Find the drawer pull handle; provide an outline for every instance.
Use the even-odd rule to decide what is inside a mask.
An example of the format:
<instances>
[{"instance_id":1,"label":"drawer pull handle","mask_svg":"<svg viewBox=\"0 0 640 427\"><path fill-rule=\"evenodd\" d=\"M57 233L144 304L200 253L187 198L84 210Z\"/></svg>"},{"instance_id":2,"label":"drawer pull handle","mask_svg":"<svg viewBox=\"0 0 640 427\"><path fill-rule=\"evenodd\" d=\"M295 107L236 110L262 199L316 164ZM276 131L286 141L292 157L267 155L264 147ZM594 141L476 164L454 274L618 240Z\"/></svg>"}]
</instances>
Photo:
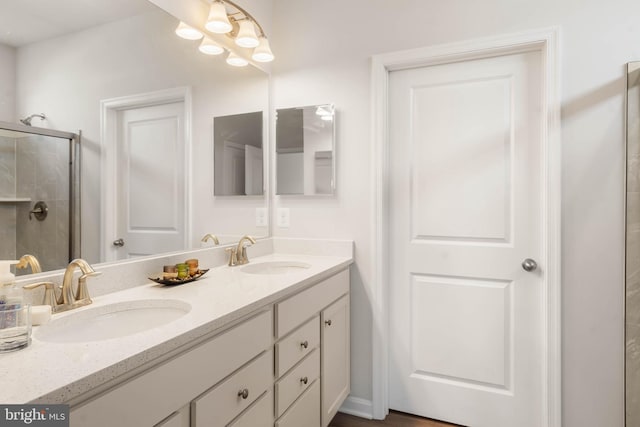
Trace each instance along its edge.
<instances>
[{"instance_id":1,"label":"drawer pull handle","mask_svg":"<svg viewBox=\"0 0 640 427\"><path fill-rule=\"evenodd\" d=\"M240 390L238 393L238 397L242 397L242 399L247 399L249 395L249 392L247 388Z\"/></svg>"},{"instance_id":2,"label":"drawer pull handle","mask_svg":"<svg viewBox=\"0 0 640 427\"><path fill-rule=\"evenodd\" d=\"M301 384L302 382L305 386L308 382L308 377L304 376L306 377L301 378L300 380Z\"/></svg>"},{"instance_id":3,"label":"drawer pull handle","mask_svg":"<svg viewBox=\"0 0 640 427\"><path fill-rule=\"evenodd\" d=\"M301 348L302 347L305 349L309 348L308 347L308 341L304 340L306 341L301 342L300 346L301 344Z\"/></svg>"},{"instance_id":4,"label":"drawer pull handle","mask_svg":"<svg viewBox=\"0 0 640 427\"><path fill-rule=\"evenodd\" d=\"M328 326L331 326L332 322L330 318L328 321L327 319L324 323Z\"/></svg>"}]
</instances>

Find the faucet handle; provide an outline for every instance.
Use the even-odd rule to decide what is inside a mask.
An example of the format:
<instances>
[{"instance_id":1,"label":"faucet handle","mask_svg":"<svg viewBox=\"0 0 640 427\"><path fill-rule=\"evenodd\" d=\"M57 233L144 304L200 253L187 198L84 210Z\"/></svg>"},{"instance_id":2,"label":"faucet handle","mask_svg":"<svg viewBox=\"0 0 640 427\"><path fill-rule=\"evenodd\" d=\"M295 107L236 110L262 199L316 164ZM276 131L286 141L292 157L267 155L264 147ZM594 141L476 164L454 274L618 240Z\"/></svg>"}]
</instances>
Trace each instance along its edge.
<instances>
[{"instance_id":1,"label":"faucet handle","mask_svg":"<svg viewBox=\"0 0 640 427\"><path fill-rule=\"evenodd\" d=\"M225 252L229 252L229 257L228 266L236 266L238 262L237 256L237 252L235 247L227 247L229 248L225 248Z\"/></svg>"},{"instance_id":2,"label":"faucet handle","mask_svg":"<svg viewBox=\"0 0 640 427\"><path fill-rule=\"evenodd\" d=\"M78 280L78 284L75 296L75 301L76 303L80 302L86 304L90 304L92 301L89 295L88 289L86 283L86 278L98 276L102 274L101 272L91 271L93 272L86 273L80 276Z\"/></svg>"},{"instance_id":3,"label":"faucet handle","mask_svg":"<svg viewBox=\"0 0 640 427\"><path fill-rule=\"evenodd\" d=\"M43 301L43 305L49 305L53 308L57 306L57 302L55 294L55 284L47 281L38 282L22 286L23 288L29 290L33 290L42 286L45 290Z\"/></svg>"}]
</instances>

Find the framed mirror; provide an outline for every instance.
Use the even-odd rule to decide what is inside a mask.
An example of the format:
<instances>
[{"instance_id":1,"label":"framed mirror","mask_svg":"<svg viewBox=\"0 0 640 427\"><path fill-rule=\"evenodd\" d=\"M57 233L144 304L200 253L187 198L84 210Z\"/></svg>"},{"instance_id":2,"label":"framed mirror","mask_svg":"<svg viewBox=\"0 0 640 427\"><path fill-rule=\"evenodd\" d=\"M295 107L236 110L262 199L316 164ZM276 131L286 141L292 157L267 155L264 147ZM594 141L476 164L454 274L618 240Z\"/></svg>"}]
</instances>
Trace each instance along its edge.
<instances>
[{"instance_id":1,"label":"framed mirror","mask_svg":"<svg viewBox=\"0 0 640 427\"><path fill-rule=\"evenodd\" d=\"M153 147L137 150L138 158L149 160L142 165L162 170L166 162L184 162L187 193L183 206L176 207L164 197L136 190L139 212L137 218L157 219L171 209L185 211L185 238L176 246L161 251L178 251L211 245L200 240L209 233L222 237L221 243L236 241L242 235L249 234L257 238L270 236L268 224L256 226L256 209L268 209L268 198L263 194L248 198L214 198L213 138L212 118L247 112L269 111L269 91L268 74L251 66L241 68L231 67L220 57L205 55L198 50L200 42L178 38L175 33L179 20L147 0L82 1L62 0L55 3L12 2L0 6L0 22L5 38L0 38L0 120L14 123L34 113L46 113L46 120L34 119L33 126L82 134L81 151L81 235L80 256L93 264L113 260L106 249L121 236L104 234L106 216L115 215L116 203L103 202L103 159L106 151L101 102L183 88L188 89L184 127L186 138L184 153L168 158L144 154L153 152ZM157 252L159 246L148 244L142 256ZM113 173L111 180L120 184L123 180ZM68 10L74 10L75 20L68 19ZM129 180L132 190L138 188L133 180ZM119 206L126 203L114 196ZM146 197L155 203L143 203ZM52 270L65 265L51 265ZM149 138L147 144L153 144L154 138Z\"/></svg>"},{"instance_id":2,"label":"framed mirror","mask_svg":"<svg viewBox=\"0 0 640 427\"><path fill-rule=\"evenodd\" d=\"M260 196L264 194L263 186L264 182L263 128L263 115L261 111L218 117L214 118L214 196Z\"/></svg>"},{"instance_id":3,"label":"framed mirror","mask_svg":"<svg viewBox=\"0 0 640 427\"><path fill-rule=\"evenodd\" d=\"M626 286L625 321L625 380L626 426L630 427L640 425L640 61L627 64L627 121L627 138L626 214L626 243L625 282Z\"/></svg>"},{"instance_id":4,"label":"framed mirror","mask_svg":"<svg viewBox=\"0 0 640 427\"><path fill-rule=\"evenodd\" d=\"M332 195L335 191L335 107L331 104L281 109L276 110L276 195Z\"/></svg>"}]
</instances>

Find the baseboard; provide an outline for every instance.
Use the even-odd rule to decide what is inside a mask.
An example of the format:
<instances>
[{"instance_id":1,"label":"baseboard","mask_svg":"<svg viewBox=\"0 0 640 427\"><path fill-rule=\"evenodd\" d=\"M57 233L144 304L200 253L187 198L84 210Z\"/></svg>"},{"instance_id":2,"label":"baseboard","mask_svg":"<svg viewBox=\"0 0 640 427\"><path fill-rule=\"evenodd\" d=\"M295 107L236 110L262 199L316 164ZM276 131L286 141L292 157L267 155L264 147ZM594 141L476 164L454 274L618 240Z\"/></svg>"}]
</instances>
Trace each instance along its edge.
<instances>
[{"instance_id":1,"label":"baseboard","mask_svg":"<svg viewBox=\"0 0 640 427\"><path fill-rule=\"evenodd\" d=\"M363 418L369 419L373 419L373 412L372 401L351 396L348 396L338 411L347 414Z\"/></svg>"}]
</instances>

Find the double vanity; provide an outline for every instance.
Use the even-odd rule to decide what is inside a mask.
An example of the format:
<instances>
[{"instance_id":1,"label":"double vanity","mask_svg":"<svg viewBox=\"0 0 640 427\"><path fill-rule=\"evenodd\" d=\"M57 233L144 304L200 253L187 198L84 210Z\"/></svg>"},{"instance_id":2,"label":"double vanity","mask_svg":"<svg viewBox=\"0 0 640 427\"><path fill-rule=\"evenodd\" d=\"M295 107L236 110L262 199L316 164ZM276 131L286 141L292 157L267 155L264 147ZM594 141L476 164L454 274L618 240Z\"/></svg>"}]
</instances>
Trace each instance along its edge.
<instances>
[{"instance_id":1,"label":"double vanity","mask_svg":"<svg viewBox=\"0 0 640 427\"><path fill-rule=\"evenodd\" d=\"M131 271L155 268L168 259L142 261L142 265L107 266L91 305L55 315L50 323L34 328L31 346L21 351L0 355L0 373L4 383L12 386L0 389L0 401L4 403L65 403L70 404L70 426L275 426L280 427L327 426L349 392L349 266L352 262L352 242L321 242L317 245L267 238L250 249L251 263L232 267L224 265L222 247L190 252L189 257L200 256L201 264L214 267L197 281L177 286L162 286L139 276L139 285L107 293L108 281L126 277L131 281Z\"/></svg>"}]
</instances>

